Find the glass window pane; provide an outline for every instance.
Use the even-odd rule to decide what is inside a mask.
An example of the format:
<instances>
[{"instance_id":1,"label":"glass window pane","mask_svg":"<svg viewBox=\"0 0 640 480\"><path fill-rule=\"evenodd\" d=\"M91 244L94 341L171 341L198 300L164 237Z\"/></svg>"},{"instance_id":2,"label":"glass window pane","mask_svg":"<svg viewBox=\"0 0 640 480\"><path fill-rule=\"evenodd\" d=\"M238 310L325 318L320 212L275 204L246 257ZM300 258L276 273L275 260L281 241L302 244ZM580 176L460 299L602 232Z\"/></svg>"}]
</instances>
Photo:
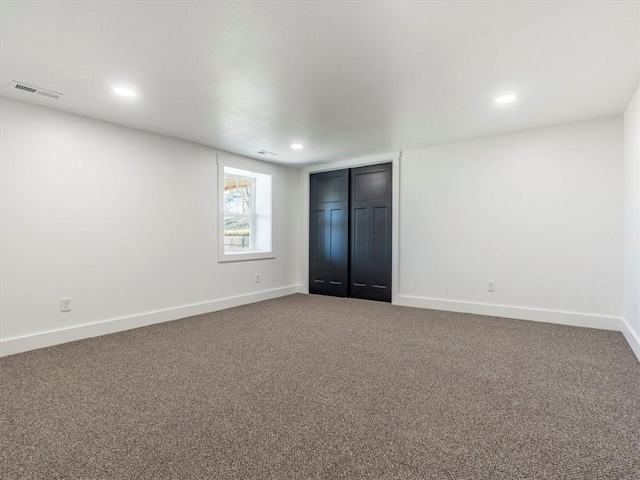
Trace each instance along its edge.
<instances>
[{"instance_id":1,"label":"glass window pane","mask_svg":"<svg viewBox=\"0 0 640 480\"><path fill-rule=\"evenodd\" d=\"M225 175L224 208L224 213L250 214L252 209L252 197L254 194L254 179L250 177L246 177L234 175Z\"/></svg>"},{"instance_id":2,"label":"glass window pane","mask_svg":"<svg viewBox=\"0 0 640 480\"><path fill-rule=\"evenodd\" d=\"M250 228L250 217L241 217L225 216L224 221L224 248L225 252L243 251L249 249L251 245Z\"/></svg>"}]
</instances>

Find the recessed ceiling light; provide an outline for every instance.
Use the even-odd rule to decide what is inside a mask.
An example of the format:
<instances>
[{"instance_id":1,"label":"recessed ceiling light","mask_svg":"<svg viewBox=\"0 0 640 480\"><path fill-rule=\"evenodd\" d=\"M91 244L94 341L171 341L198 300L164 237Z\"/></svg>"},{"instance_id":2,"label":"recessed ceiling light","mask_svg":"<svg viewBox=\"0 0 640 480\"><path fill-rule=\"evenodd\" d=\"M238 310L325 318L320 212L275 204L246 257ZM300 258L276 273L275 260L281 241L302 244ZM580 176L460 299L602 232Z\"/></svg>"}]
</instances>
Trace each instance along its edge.
<instances>
[{"instance_id":1,"label":"recessed ceiling light","mask_svg":"<svg viewBox=\"0 0 640 480\"><path fill-rule=\"evenodd\" d=\"M496 98L495 100L496 104L507 104L515 102L516 98L518 97L514 94L505 94L507 95L502 95Z\"/></svg>"},{"instance_id":2,"label":"recessed ceiling light","mask_svg":"<svg viewBox=\"0 0 640 480\"><path fill-rule=\"evenodd\" d=\"M135 91L131 89L122 87L117 87L113 89L113 92L117 95L125 97L134 97L137 95Z\"/></svg>"},{"instance_id":3,"label":"recessed ceiling light","mask_svg":"<svg viewBox=\"0 0 640 480\"><path fill-rule=\"evenodd\" d=\"M291 148L297 150L303 149L303 144L297 143L293 143L295 144L291 144Z\"/></svg>"}]
</instances>

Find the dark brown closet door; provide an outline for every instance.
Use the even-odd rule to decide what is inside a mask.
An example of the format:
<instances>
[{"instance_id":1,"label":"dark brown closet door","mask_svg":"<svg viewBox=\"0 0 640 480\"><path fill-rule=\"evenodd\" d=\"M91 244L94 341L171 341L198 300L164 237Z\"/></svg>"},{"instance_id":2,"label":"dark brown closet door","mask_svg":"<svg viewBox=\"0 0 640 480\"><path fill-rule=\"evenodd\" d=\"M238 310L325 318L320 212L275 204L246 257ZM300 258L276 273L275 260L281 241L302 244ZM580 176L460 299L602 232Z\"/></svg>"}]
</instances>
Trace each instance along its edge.
<instances>
[{"instance_id":1,"label":"dark brown closet door","mask_svg":"<svg viewBox=\"0 0 640 480\"><path fill-rule=\"evenodd\" d=\"M351 169L350 194L351 217L350 222L350 297L391 302L391 253L392 231L392 175L391 164L384 164Z\"/></svg>"},{"instance_id":2,"label":"dark brown closet door","mask_svg":"<svg viewBox=\"0 0 640 480\"><path fill-rule=\"evenodd\" d=\"M349 210L348 206L349 178L349 170L341 170L310 175L310 204L309 287L309 293L348 297L348 232Z\"/></svg>"}]
</instances>

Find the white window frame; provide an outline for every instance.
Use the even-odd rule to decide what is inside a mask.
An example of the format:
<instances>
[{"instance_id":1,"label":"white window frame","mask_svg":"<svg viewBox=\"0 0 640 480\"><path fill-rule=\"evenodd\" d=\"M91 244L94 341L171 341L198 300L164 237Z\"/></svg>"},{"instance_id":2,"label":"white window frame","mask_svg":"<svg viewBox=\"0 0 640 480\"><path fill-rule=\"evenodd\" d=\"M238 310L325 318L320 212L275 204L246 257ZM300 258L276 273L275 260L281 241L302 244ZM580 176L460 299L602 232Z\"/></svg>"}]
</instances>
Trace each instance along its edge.
<instances>
[{"instance_id":1,"label":"white window frame","mask_svg":"<svg viewBox=\"0 0 640 480\"><path fill-rule=\"evenodd\" d=\"M273 201L275 169L272 165L261 165L260 162L229 155L228 158L218 158L218 262L228 262L269 259L275 258L273 235L273 211L272 207ZM232 174L254 178L255 191L252 192L250 222L250 248L246 251L225 252L224 241L225 220L224 201L224 182L226 169L233 169ZM259 228L260 220L267 222ZM262 197L260 201L256 201L257 195ZM240 214L236 216L247 216Z\"/></svg>"}]
</instances>

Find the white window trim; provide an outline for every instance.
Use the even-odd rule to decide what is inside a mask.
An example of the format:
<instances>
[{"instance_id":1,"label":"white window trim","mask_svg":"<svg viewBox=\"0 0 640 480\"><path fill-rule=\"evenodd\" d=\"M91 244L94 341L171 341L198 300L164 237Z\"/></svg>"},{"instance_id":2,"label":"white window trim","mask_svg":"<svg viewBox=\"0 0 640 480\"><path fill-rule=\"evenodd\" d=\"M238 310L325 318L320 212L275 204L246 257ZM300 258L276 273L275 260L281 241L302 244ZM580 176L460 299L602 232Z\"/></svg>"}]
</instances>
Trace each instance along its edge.
<instances>
[{"instance_id":1,"label":"white window trim","mask_svg":"<svg viewBox=\"0 0 640 480\"><path fill-rule=\"evenodd\" d=\"M274 224L273 197L275 189L274 185L275 179L275 167L271 165L239 157L229 155L219 154L218 159L218 244L218 263L271 259L275 259L274 236L273 234ZM256 173L268 175L271 177L271 194L269 200L269 207L271 219L270 240L271 247L269 251L229 252L225 252L224 245L224 189L225 167L229 167ZM254 210L251 215L254 217L258 215ZM252 238L251 240L252 244L256 240Z\"/></svg>"}]
</instances>

